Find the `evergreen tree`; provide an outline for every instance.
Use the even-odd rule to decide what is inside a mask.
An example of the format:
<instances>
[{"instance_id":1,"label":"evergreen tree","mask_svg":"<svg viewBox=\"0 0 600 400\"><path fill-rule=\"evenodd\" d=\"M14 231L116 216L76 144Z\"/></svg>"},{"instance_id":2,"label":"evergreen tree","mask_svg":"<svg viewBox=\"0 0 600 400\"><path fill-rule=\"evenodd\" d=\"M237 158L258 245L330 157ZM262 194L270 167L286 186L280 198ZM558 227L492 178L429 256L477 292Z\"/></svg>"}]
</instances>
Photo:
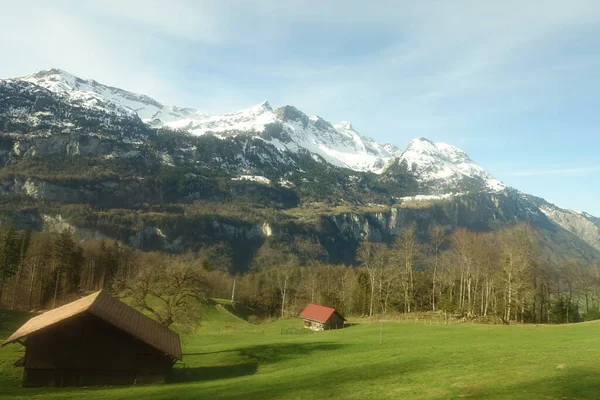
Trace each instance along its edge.
<instances>
[{"instance_id":1,"label":"evergreen tree","mask_svg":"<svg viewBox=\"0 0 600 400\"><path fill-rule=\"evenodd\" d=\"M19 235L12 224L0 229L0 304L2 301L3 290L6 282L16 274L19 265L20 257Z\"/></svg>"},{"instance_id":2,"label":"evergreen tree","mask_svg":"<svg viewBox=\"0 0 600 400\"><path fill-rule=\"evenodd\" d=\"M19 288L21 275L23 270L27 253L31 239L31 232L24 230L18 233L18 238L19 260L15 280L14 288L11 303L11 309L14 309L16 300L18 296L18 292Z\"/></svg>"},{"instance_id":3,"label":"evergreen tree","mask_svg":"<svg viewBox=\"0 0 600 400\"><path fill-rule=\"evenodd\" d=\"M61 285L64 285L68 291L73 291L78 288L81 274L81 268L84 261L82 249L77 246L71 233L66 228L58 235L54 244L53 254L54 262L54 282L53 309L55 306L58 293L61 289Z\"/></svg>"}]
</instances>

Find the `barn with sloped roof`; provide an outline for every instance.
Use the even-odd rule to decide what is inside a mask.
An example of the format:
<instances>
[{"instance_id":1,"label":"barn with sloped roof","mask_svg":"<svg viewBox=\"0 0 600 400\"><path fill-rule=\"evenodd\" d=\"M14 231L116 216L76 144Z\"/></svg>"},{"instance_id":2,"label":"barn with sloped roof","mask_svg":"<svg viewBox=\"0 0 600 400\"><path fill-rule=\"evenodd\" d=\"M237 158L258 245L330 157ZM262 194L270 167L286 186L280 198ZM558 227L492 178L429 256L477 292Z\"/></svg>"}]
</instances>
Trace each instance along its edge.
<instances>
[{"instance_id":1,"label":"barn with sloped roof","mask_svg":"<svg viewBox=\"0 0 600 400\"><path fill-rule=\"evenodd\" d=\"M316 330L336 329L343 328L345 319L336 309L316 304L308 304L299 316L304 319L304 327Z\"/></svg>"},{"instance_id":2,"label":"barn with sloped roof","mask_svg":"<svg viewBox=\"0 0 600 400\"><path fill-rule=\"evenodd\" d=\"M180 339L178 334L129 306L114 298L104 291L100 291L30 319L4 342L2 346L16 342L21 343L25 348L23 386L29 387L40 386L55 386L130 385L165 381L175 362L182 359Z\"/></svg>"}]
</instances>

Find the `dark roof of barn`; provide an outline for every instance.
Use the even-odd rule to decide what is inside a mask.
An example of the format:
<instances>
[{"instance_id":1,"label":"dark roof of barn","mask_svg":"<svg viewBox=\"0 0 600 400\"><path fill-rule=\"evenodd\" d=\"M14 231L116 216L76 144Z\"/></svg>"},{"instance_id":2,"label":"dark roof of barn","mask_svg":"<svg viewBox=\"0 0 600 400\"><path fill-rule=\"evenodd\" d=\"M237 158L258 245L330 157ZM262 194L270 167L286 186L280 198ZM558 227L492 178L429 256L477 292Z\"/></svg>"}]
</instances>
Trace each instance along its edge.
<instances>
[{"instance_id":1,"label":"dark roof of barn","mask_svg":"<svg viewBox=\"0 0 600 400\"><path fill-rule=\"evenodd\" d=\"M133 308L118 300L102 290L32 318L22 326L5 341L2 346L16 341L45 328L58 323L68 318L87 312L122 330L153 347L177 359L182 359L180 339L178 334L167 327L146 316Z\"/></svg>"},{"instance_id":2,"label":"dark roof of barn","mask_svg":"<svg viewBox=\"0 0 600 400\"><path fill-rule=\"evenodd\" d=\"M316 304L308 304L305 308L300 315L303 318L313 320L318 322L325 323L335 312L343 318L335 309Z\"/></svg>"}]
</instances>

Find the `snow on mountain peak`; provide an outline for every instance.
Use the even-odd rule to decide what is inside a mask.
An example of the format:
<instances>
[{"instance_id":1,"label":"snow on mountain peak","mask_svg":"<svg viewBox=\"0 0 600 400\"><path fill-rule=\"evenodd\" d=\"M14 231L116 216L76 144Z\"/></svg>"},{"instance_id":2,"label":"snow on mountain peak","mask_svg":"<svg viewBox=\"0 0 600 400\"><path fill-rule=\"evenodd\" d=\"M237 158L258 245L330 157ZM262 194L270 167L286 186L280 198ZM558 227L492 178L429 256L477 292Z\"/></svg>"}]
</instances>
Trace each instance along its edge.
<instances>
[{"instance_id":1,"label":"snow on mountain peak","mask_svg":"<svg viewBox=\"0 0 600 400\"><path fill-rule=\"evenodd\" d=\"M296 107L288 105L275 109L266 101L242 110L221 115L210 115L191 108L166 106L147 96L104 85L92 80L81 79L65 71L54 68L16 79L32 83L55 93L72 104L127 116L136 117L155 127L165 127L184 131L196 135L211 133L222 136L227 135L252 134L272 144L283 151L297 152L303 149L320 156L333 165L361 171L381 173L386 165L399 156L401 161L405 161L421 181L450 183L464 178L481 183L484 188L495 191L504 189L504 185L472 161L462 150L444 143L435 143L425 138L413 139L403 152L392 144L381 144L358 133L349 121L343 121L335 125L318 116L309 117ZM265 132L271 124L277 129Z\"/></svg>"},{"instance_id":2,"label":"snow on mountain peak","mask_svg":"<svg viewBox=\"0 0 600 400\"><path fill-rule=\"evenodd\" d=\"M250 107L253 109L266 111L273 112L273 110L269 102L265 100L265 101L262 102L253 107Z\"/></svg>"},{"instance_id":3,"label":"snow on mountain peak","mask_svg":"<svg viewBox=\"0 0 600 400\"><path fill-rule=\"evenodd\" d=\"M416 138L411 140L407 146L405 153L410 151L411 152L422 154L440 154L440 149L432 141L426 138Z\"/></svg>"},{"instance_id":4,"label":"snow on mountain peak","mask_svg":"<svg viewBox=\"0 0 600 400\"><path fill-rule=\"evenodd\" d=\"M78 89L78 81L83 83L84 81L67 72L59 69L53 68L54 69L40 71L31 75L20 78L22 80L37 84L51 91L59 93L67 93Z\"/></svg>"},{"instance_id":5,"label":"snow on mountain peak","mask_svg":"<svg viewBox=\"0 0 600 400\"><path fill-rule=\"evenodd\" d=\"M398 149L393 146L380 145L372 139L364 137L357 133L349 122L343 122L335 126L319 116L310 117L295 107L289 105L273 110L268 100L243 110L221 115L210 115L191 108L166 106L149 97L104 85L92 80L81 79L63 70L51 69L17 79L32 83L51 91L62 97L67 101L80 106L133 117L137 116L143 121L154 127L164 127L185 131L191 134L200 135L211 132L216 135L232 135L253 133L281 149L295 152L304 149L317 154L333 165L364 171L380 172L387 163L397 156ZM264 136L266 127L273 124L281 128L281 134L273 136L273 131Z\"/></svg>"},{"instance_id":6,"label":"snow on mountain peak","mask_svg":"<svg viewBox=\"0 0 600 400\"><path fill-rule=\"evenodd\" d=\"M232 113L224 114L226 116L254 116L264 114L272 114L273 110L270 105L268 101L263 101L263 102L248 108L237 111Z\"/></svg>"},{"instance_id":7,"label":"snow on mountain peak","mask_svg":"<svg viewBox=\"0 0 600 400\"><path fill-rule=\"evenodd\" d=\"M265 101L254 106L235 112L222 115L212 115L196 112L180 119L169 121L164 125L170 128L184 130L195 135L202 135L209 132L216 134L232 134L244 132L262 133L267 125L275 122L276 116L268 101Z\"/></svg>"},{"instance_id":8,"label":"snow on mountain peak","mask_svg":"<svg viewBox=\"0 0 600 400\"><path fill-rule=\"evenodd\" d=\"M104 85L92 80L81 79L63 70L52 68L54 69L40 71L36 73L15 79L34 84L46 89L64 98L72 104L87 108L94 109L126 116L138 116L143 120L148 120L165 108L162 104L147 96L133 93L117 88Z\"/></svg>"},{"instance_id":9,"label":"snow on mountain peak","mask_svg":"<svg viewBox=\"0 0 600 400\"><path fill-rule=\"evenodd\" d=\"M412 140L400 157L400 161L405 161L411 171L416 174L418 180L431 185L435 191L440 192L446 191L450 188L456 188L462 180L481 185L484 189L494 191L501 191L506 188L504 184L491 175L481 167L473 162L465 152L453 146L443 143L437 143L425 138L418 138Z\"/></svg>"},{"instance_id":10,"label":"snow on mountain peak","mask_svg":"<svg viewBox=\"0 0 600 400\"><path fill-rule=\"evenodd\" d=\"M341 121L341 122L335 125L336 129L341 129L350 131L355 131L350 121Z\"/></svg>"}]
</instances>

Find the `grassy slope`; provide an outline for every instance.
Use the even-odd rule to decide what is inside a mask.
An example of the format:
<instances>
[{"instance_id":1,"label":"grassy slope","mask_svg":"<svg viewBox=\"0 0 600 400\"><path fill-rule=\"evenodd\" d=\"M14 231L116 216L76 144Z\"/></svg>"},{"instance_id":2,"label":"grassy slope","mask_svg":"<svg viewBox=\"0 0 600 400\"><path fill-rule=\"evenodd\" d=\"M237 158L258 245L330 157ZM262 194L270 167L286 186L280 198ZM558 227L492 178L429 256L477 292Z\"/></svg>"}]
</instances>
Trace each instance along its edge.
<instances>
[{"instance_id":1,"label":"grassy slope","mask_svg":"<svg viewBox=\"0 0 600 400\"><path fill-rule=\"evenodd\" d=\"M22 373L22 368L17 368L13 366L15 362L24 356L24 348L18 344L13 346L0 347L0 398L4 394L5 388L12 387L16 385L20 385ZM25 312L0 310L0 339L2 342L11 335L14 331L31 317L31 314Z\"/></svg>"},{"instance_id":2,"label":"grassy slope","mask_svg":"<svg viewBox=\"0 0 600 400\"><path fill-rule=\"evenodd\" d=\"M198 333L183 337L185 365L178 365L175 378L179 383L140 387L116 388L25 389L18 387L21 370L11 364L23 354L18 344L0 349L0 398L50 398L77 399L83 397L105 399L137 398L152 399L198 398L223 399L295 399L340 397L363 399L383 398L442 399L465 397L515 399L549 398L572 399L596 399L600 390L600 323L554 326L423 325L412 322L387 322L383 324L383 344L379 344L379 324L365 322L343 330L301 335L281 336L280 328L300 325L298 320L279 321L268 325L249 325L218 305L204 311L206 321ZM18 323L22 316L5 322L0 329L2 337L9 335L8 325Z\"/></svg>"}]
</instances>

